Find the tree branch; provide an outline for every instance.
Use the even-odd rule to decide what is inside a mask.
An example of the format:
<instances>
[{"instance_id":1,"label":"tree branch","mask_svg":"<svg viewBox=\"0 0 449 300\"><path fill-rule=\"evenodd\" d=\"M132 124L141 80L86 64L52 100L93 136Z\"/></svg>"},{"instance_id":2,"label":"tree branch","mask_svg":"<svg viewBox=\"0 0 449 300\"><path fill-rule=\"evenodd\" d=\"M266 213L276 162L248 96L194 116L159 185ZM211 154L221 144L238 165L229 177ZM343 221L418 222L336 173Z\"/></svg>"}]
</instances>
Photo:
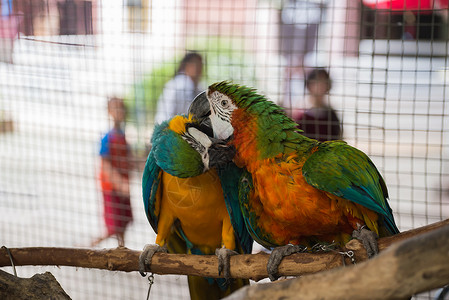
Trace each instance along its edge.
<instances>
[{"instance_id":1,"label":"tree branch","mask_svg":"<svg viewBox=\"0 0 449 300\"><path fill-rule=\"evenodd\" d=\"M123 248L97 250L69 248L55 248L38 247L34 248L9 248L16 266L29 265L46 265L67 266L102 269L116 271L132 272L138 270L138 258L141 252ZM219 277L218 272L218 258L212 255L203 256L180 254L172 254L156 253L153 258L151 272L158 274L192 275L215 278ZM282 262L279 268L279 274L283 276L298 276L335 268L343 265L342 256L336 253L330 252L326 253L311 254L307 253L297 254L286 257ZM236 278L248 278L256 281L267 277L266 265L268 260L268 254L264 253L231 256L231 277ZM379 239L379 247L381 251L394 243L441 227L449 223L449 219L405 232L392 237ZM354 251L357 263L366 260L366 254L364 249L358 241L354 240L346 245L347 249ZM0 267L11 266L9 257L5 249L0 249Z\"/></svg>"},{"instance_id":2,"label":"tree branch","mask_svg":"<svg viewBox=\"0 0 449 300\"><path fill-rule=\"evenodd\" d=\"M375 258L347 268L342 268L269 284L255 285L244 287L226 299L265 299L269 300L278 299L297 299L299 293L305 299L407 299L413 295L449 284L449 224L436 230L419 235L393 245Z\"/></svg>"},{"instance_id":3,"label":"tree branch","mask_svg":"<svg viewBox=\"0 0 449 300\"><path fill-rule=\"evenodd\" d=\"M71 299L65 292L51 273L47 272L43 274L36 274L30 278L20 278L0 270L0 299L26 299L30 300L49 299Z\"/></svg>"}]
</instances>

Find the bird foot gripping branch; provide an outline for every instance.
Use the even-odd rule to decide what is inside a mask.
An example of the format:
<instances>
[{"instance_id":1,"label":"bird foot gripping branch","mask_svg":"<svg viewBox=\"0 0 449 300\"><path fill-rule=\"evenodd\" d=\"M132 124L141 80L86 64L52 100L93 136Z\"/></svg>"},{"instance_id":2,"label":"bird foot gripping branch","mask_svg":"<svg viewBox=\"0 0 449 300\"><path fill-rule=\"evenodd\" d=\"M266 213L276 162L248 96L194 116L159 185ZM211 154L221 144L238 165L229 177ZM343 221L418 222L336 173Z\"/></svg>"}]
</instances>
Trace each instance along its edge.
<instances>
[{"instance_id":1,"label":"bird foot gripping branch","mask_svg":"<svg viewBox=\"0 0 449 300\"><path fill-rule=\"evenodd\" d=\"M368 257L370 258L378 254L378 246L377 241L378 235L374 232L365 228L365 226L360 226L359 228L353 231L352 237L353 237L361 241L367 252Z\"/></svg>"},{"instance_id":2,"label":"bird foot gripping branch","mask_svg":"<svg viewBox=\"0 0 449 300\"><path fill-rule=\"evenodd\" d=\"M267 270L270 280L273 281L277 280L279 277L278 272L278 268L283 258L290 255L294 253L303 253L307 251L307 247L299 245L295 245L289 244L288 245L277 247L273 249L270 255L267 265Z\"/></svg>"},{"instance_id":3,"label":"bird foot gripping branch","mask_svg":"<svg viewBox=\"0 0 449 300\"><path fill-rule=\"evenodd\" d=\"M267 266L267 270L270 280L273 281L277 280L280 276L278 274L278 269L281 262L283 258L292 254L297 253L315 253L332 252L340 254L342 256L343 266L347 265L346 264L346 258L348 258L352 264L356 264L355 256L353 250L345 251L340 251L336 249L336 243L328 244L323 244L317 243L309 249L308 247L299 245L294 245L290 244L280 247L274 248L269 258Z\"/></svg>"},{"instance_id":4,"label":"bird foot gripping branch","mask_svg":"<svg viewBox=\"0 0 449 300\"><path fill-rule=\"evenodd\" d=\"M152 257L153 257L155 253L167 253L168 251L166 246L162 247L156 244L149 244L145 245L144 249L140 255L139 260L139 271L141 275L141 276L145 277L146 275L146 271L150 269Z\"/></svg>"},{"instance_id":5,"label":"bird foot gripping branch","mask_svg":"<svg viewBox=\"0 0 449 300\"><path fill-rule=\"evenodd\" d=\"M219 264L218 269L219 275L223 274L224 278L228 281L231 277L230 270L230 257L234 255L238 255L239 254L235 251L223 247L221 248L217 248L215 252L215 253L218 258Z\"/></svg>"}]
</instances>

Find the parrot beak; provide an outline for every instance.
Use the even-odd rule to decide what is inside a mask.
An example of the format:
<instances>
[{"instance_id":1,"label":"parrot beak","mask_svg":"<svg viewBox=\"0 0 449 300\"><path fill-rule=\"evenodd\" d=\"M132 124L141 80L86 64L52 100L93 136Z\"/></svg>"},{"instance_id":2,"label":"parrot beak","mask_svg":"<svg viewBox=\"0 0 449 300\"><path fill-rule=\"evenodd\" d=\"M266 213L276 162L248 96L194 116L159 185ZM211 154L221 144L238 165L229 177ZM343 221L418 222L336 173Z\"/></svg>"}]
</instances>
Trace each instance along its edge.
<instances>
[{"instance_id":1,"label":"parrot beak","mask_svg":"<svg viewBox=\"0 0 449 300\"><path fill-rule=\"evenodd\" d=\"M209 117L211 113L210 109L210 105L206 95L207 91L203 91L195 97L190 106L187 114L194 116L192 117L197 120L200 124L200 130L207 134L208 136L213 137L212 125Z\"/></svg>"},{"instance_id":2,"label":"parrot beak","mask_svg":"<svg viewBox=\"0 0 449 300\"><path fill-rule=\"evenodd\" d=\"M206 94L207 91L203 91L202 93L198 94L192 102L189 108L188 113L190 115L191 115L200 122L209 117L210 113L211 114L209 101L208 100Z\"/></svg>"}]
</instances>

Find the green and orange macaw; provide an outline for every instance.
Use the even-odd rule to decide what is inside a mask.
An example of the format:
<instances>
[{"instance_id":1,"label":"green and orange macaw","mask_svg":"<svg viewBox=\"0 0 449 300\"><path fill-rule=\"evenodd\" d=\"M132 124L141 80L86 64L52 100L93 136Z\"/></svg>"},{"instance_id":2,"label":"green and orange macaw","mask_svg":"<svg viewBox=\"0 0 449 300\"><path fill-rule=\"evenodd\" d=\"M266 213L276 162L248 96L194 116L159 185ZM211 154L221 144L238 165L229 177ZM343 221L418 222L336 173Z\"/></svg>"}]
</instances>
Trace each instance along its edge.
<instances>
[{"instance_id":1,"label":"green and orange macaw","mask_svg":"<svg viewBox=\"0 0 449 300\"><path fill-rule=\"evenodd\" d=\"M147 159L142 180L143 197L146 215L157 236L156 245L147 245L140 258L140 269L142 276L149 267L153 253L160 251L166 251L183 254L187 253L203 255L215 254L217 248L224 247L229 250L234 250L240 253L251 253L253 241L246 229L239 207L237 185L242 171L233 164L228 164L218 170L209 165L209 156L214 154L209 149L205 149L198 141L202 141L205 134L197 129L202 126L190 118L182 116L175 117L155 127L152 138L152 148ZM248 283L248 280L234 280L216 279L188 276L190 294L192 299L219 299ZM224 266L224 271L229 273L229 266ZM228 273L224 277L231 277Z\"/></svg>"},{"instance_id":2,"label":"green and orange macaw","mask_svg":"<svg viewBox=\"0 0 449 300\"><path fill-rule=\"evenodd\" d=\"M291 253L288 244L310 246L319 243L336 243L342 246L353 237L361 239L370 257L378 252L376 237L390 236L399 232L394 220L388 201L387 187L381 175L367 155L342 141L320 142L301 135L295 122L285 115L282 109L251 88L224 81L209 86L208 90L196 97L192 105L197 112L197 118L210 118L215 138L223 140L230 139L229 144L236 149L235 164L247 170L242 176L239 183L239 197L241 209L248 229L255 241L268 248L287 246L279 248L280 252ZM276 279L277 265L272 266L274 258L270 259L268 271L272 280Z\"/></svg>"}]
</instances>

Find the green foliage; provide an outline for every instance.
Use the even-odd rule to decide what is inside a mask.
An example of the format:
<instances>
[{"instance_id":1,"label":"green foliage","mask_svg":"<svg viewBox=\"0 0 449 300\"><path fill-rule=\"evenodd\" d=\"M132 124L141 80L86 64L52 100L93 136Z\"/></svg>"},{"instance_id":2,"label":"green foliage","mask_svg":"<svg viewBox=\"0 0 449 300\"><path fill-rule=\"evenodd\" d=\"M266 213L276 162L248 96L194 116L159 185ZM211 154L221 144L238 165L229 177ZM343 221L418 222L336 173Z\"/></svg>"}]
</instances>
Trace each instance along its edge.
<instances>
[{"instance_id":1,"label":"green foliage","mask_svg":"<svg viewBox=\"0 0 449 300\"><path fill-rule=\"evenodd\" d=\"M205 73L203 79L206 83L206 86L218 81L231 80L242 84L255 85L255 57L246 51L246 47L245 43L247 42L244 38L232 37L214 37L206 36L204 37L196 37L188 41L187 45L187 49L194 49L203 55L205 62Z\"/></svg>"},{"instance_id":2,"label":"green foliage","mask_svg":"<svg viewBox=\"0 0 449 300\"><path fill-rule=\"evenodd\" d=\"M146 73L141 81L134 84L125 98L125 104L127 108L127 113L128 121L137 122L139 113L143 113L146 120L152 122L156 111L158 98L161 94L166 83L174 76L178 65L176 61L174 61L162 63L154 68L147 75Z\"/></svg>"}]
</instances>

